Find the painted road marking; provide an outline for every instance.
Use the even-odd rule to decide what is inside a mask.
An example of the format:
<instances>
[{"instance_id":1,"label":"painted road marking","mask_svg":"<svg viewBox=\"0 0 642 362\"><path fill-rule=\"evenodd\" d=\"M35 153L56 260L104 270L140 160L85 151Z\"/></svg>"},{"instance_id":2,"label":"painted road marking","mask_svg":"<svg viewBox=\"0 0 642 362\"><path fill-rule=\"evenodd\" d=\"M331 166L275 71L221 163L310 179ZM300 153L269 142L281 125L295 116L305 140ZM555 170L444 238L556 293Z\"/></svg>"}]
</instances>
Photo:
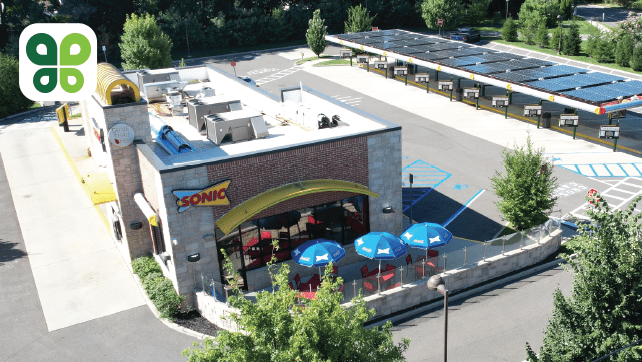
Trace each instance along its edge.
<instances>
[{"instance_id":1,"label":"painted road marking","mask_svg":"<svg viewBox=\"0 0 642 362\"><path fill-rule=\"evenodd\" d=\"M605 200L611 209L620 209L623 207L628 205L631 200L640 195L642 195L642 184L634 183L637 179L629 177L619 180L614 183L602 182L611 186L599 194L605 198ZM580 219L590 219L583 212L590 207L590 203L586 202L571 212L569 214ZM626 197L622 197L609 194L613 192L618 192L626 194L631 196ZM623 189L622 186L627 186L629 190ZM613 199L621 201L618 203L613 201ZM597 181L601 181L596 179L595 179Z\"/></svg>"},{"instance_id":2,"label":"painted road marking","mask_svg":"<svg viewBox=\"0 0 642 362\"><path fill-rule=\"evenodd\" d=\"M460 209L442 224L443 228L447 226L454 220L473 202L486 190L480 189L470 200L460 207Z\"/></svg>"},{"instance_id":3,"label":"painted road marking","mask_svg":"<svg viewBox=\"0 0 642 362\"><path fill-rule=\"evenodd\" d=\"M552 196L557 197L564 197L569 196L588 189L588 187L578 183L574 182L570 182L565 184L558 187L553 191Z\"/></svg>"},{"instance_id":4,"label":"painted road marking","mask_svg":"<svg viewBox=\"0 0 642 362\"><path fill-rule=\"evenodd\" d=\"M642 177L642 163L601 163L599 164L567 164L555 165L558 167L589 177Z\"/></svg>"},{"instance_id":5,"label":"painted road marking","mask_svg":"<svg viewBox=\"0 0 642 362\"><path fill-rule=\"evenodd\" d=\"M302 69L302 67L292 67L273 74L264 78L259 79L255 81L257 85L260 85L268 83L277 80L294 73Z\"/></svg>"},{"instance_id":6,"label":"painted road marking","mask_svg":"<svg viewBox=\"0 0 642 362\"><path fill-rule=\"evenodd\" d=\"M451 174L425 162L421 160L417 160L402 169L402 212L405 212L426 196L435 188L449 178ZM412 191L409 187L409 174L412 173L414 177Z\"/></svg>"},{"instance_id":7,"label":"painted road marking","mask_svg":"<svg viewBox=\"0 0 642 362\"><path fill-rule=\"evenodd\" d=\"M280 69L274 68L271 69L265 68L262 69L254 70L247 72L248 76L251 75L253 75L265 73L278 71Z\"/></svg>"},{"instance_id":8,"label":"painted road marking","mask_svg":"<svg viewBox=\"0 0 642 362\"><path fill-rule=\"evenodd\" d=\"M334 98L334 99L349 105L356 105L360 103L362 99L362 97L345 96L341 96L337 95L331 97Z\"/></svg>"}]
</instances>

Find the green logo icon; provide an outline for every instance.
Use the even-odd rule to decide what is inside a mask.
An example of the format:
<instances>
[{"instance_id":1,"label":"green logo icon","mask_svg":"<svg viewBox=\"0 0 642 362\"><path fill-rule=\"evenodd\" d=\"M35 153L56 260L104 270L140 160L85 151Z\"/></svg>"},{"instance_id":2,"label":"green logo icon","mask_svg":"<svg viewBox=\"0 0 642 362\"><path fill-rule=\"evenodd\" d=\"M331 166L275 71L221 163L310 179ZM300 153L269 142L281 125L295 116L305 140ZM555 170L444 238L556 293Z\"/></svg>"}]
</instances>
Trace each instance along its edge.
<instances>
[{"instance_id":1,"label":"green logo icon","mask_svg":"<svg viewBox=\"0 0 642 362\"><path fill-rule=\"evenodd\" d=\"M33 85L37 91L44 93L48 93L54 90L58 83L59 78L61 87L66 92L72 94L78 92L84 86L84 78L82 73L74 67L84 64L89 59L91 52L91 45L88 39L84 35L77 33L73 33L66 36L62 40L59 48L53 37L44 33L37 33L28 40L26 46L26 55L32 63L42 67L35 72L33 79ZM60 64L58 64L58 52L60 56ZM74 79L73 83L70 83L70 78ZM45 78L47 83L43 84ZM73 49L75 54L71 53Z\"/></svg>"},{"instance_id":2,"label":"green logo icon","mask_svg":"<svg viewBox=\"0 0 642 362\"><path fill-rule=\"evenodd\" d=\"M95 34L91 28L84 24L68 23L49 23L45 24L32 24L28 26L21 32L19 42L19 82L22 93L28 98L35 101L80 101L90 98L96 89L97 81L97 42Z\"/></svg>"}]
</instances>

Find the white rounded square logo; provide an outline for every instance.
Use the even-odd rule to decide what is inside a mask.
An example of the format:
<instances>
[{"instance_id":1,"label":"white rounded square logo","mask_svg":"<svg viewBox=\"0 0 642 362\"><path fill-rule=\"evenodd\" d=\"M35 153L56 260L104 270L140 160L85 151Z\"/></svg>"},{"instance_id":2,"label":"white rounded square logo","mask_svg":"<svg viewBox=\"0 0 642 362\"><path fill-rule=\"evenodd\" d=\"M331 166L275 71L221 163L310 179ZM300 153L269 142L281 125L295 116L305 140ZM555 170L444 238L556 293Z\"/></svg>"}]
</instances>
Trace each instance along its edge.
<instances>
[{"instance_id":1,"label":"white rounded square logo","mask_svg":"<svg viewBox=\"0 0 642 362\"><path fill-rule=\"evenodd\" d=\"M22 93L28 98L34 101L79 101L89 98L96 89L97 79L97 64L96 60L97 44L96 36L92 29L83 24L61 24L49 23L47 24L32 24L22 31L19 41L19 82Z\"/></svg>"}]
</instances>

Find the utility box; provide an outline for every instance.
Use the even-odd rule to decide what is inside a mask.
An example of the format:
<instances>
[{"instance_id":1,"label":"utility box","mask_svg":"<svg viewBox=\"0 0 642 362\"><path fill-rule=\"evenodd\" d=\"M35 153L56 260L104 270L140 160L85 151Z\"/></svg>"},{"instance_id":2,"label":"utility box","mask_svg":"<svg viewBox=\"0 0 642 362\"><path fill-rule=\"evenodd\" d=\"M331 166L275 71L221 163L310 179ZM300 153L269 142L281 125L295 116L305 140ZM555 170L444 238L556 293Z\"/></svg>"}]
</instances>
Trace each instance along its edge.
<instances>
[{"instance_id":1,"label":"utility box","mask_svg":"<svg viewBox=\"0 0 642 362\"><path fill-rule=\"evenodd\" d=\"M428 83L429 81L429 74L427 73L416 73L415 76L415 82L418 83Z\"/></svg>"},{"instance_id":2,"label":"utility box","mask_svg":"<svg viewBox=\"0 0 642 362\"><path fill-rule=\"evenodd\" d=\"M253 110L239 110L225 113L214 114L206 116L207 127L207 137L217 145L220 145L226 137L235 142L254 139L263 138L268 136L268 131L262 114Z\"/></svg>"},{"instance_id":3,"label":"utility box","mask_svg":"<svg viewBox=\"0 0 642 362\"><path fill-rule=\"evenodd\" d=\"M239 99L227 96L215 96L198 99L192 99L187 102L188 112L188 120L190 125L198 130L200 134L207 135L207 126L206 117L207 115L223 113L242 110L242 106Z\"/></svg>"},{"instance_id":4,"label":"utility box","mask_svg":"<svg viewBox=\"0 0 642 362\"><path fill-rule=\"evenodd\" d=\"M168 93L175 91L180 91L182 88L182 84L177 81L170 81L166 82L149 83L145 84L139 89L145 97L149 102L160 101L165 100Z\"/></svg>"}]
</instances>

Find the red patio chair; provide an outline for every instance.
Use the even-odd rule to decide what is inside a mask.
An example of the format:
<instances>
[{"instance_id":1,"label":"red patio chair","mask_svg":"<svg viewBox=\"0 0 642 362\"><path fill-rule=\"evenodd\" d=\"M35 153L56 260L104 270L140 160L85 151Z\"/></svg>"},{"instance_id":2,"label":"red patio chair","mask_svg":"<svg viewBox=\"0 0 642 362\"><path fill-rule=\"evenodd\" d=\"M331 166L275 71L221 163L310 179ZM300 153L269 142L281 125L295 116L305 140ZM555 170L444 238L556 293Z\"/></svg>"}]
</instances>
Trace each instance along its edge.
<instances>
[{"instance_id":1,"label":"red patio chair","mask_svg":"<svg viewBox=\"0 0 642 362\"><path fill-rule=\"evenodd\" d=\"M365 277L368 273L368 267L369 266L365 265L360 269L362 276L362 278L366 278Z\"/></svg>"},{"instance_id":2,"label":"red patio chair","mask_svg":"<svg viewBox=\"0 0 642 362\"><path fill-rule=\"evenodd\" d=\"M431 268L433 273L439 273L443 272L443 268L437 266L438 264L438 257L432 257L434 258L429 258L426 263L426 267L427 266Z\"/></svg>"},{"instance_id":3,"label":"red patio chair","mask_svg":"<svg viewBox=\"0 0 642 362\"><path fill-rule=\"evenodd\" d=\"M428 257L438 257L439 253L437 250L428 250Z\"/></svg>"},{"instance_id":4,"label":"red patio chair","mask_svg":"<svg viewBox=\"0 0 642 362\"><path fill-rule=\"evenodd\" d=\"M261 239L272 239L272 236L271 232L267 231L261 231Z\"/></svg>"},{"instance_id":5,"label":"red patio chair","mask_svg":"<svg viewBox=\"0 0 642 362\"><path fill-rule=\"evenodd\" d=\"M296 282L297 290L300 283L301 278L299 274L297 273L294 278L295 284Z\"/></svg>"},{"instance_id":6,"label":"red patio chair","mask_svg":"<svg viewBox=\"0 0 642 362\"><path fill-rule=\"evenodd\" d=\"M338 268L337 266L333 266L332 272L334 275L338 275Z\"/></svg>"},{"instance_id":7,"label":"red patio chair","mask_svg":"<svg viewBox=\"0 0 642 362\"><path fill-rule=\"evenodd\" d=\"M289 288L293 290L294 290L294 287L292 282L289 282L288 285Z\"/></svg>"},{"instance_id":8,"label":"red patio chair","mask_svg":"<svg viewBox=\"0 0 642 362\"><path fill-rule=\"evenodd\" d=\"M415 265L415 269L416 275L417 278L428 277L430 276L430 268L426 263L425 270L424 272L424 265L422 264L418 265Z\"/></svg>"},{"instance_id":9,"label":"red patio chair","mask_svg":"<svg viewBox=\"0 0 642 362\"><path fill-rule=\"evenodd\" d=\"M385 271L396 270L396 267L392 265L388 264L386 264L386 266Z\"/></svg>"},{"instance_id":10,"label":"red patio chair","mask_svg":"<svg viewBox=\"0 0 642 362\"><path fill-rule=\"evenodd\" d=\"M376 293L376 289L373 285L373 284L368 281L364 280L363 281L363 289L367 292L372 293Z\"/></svg>"}]
</instances>

